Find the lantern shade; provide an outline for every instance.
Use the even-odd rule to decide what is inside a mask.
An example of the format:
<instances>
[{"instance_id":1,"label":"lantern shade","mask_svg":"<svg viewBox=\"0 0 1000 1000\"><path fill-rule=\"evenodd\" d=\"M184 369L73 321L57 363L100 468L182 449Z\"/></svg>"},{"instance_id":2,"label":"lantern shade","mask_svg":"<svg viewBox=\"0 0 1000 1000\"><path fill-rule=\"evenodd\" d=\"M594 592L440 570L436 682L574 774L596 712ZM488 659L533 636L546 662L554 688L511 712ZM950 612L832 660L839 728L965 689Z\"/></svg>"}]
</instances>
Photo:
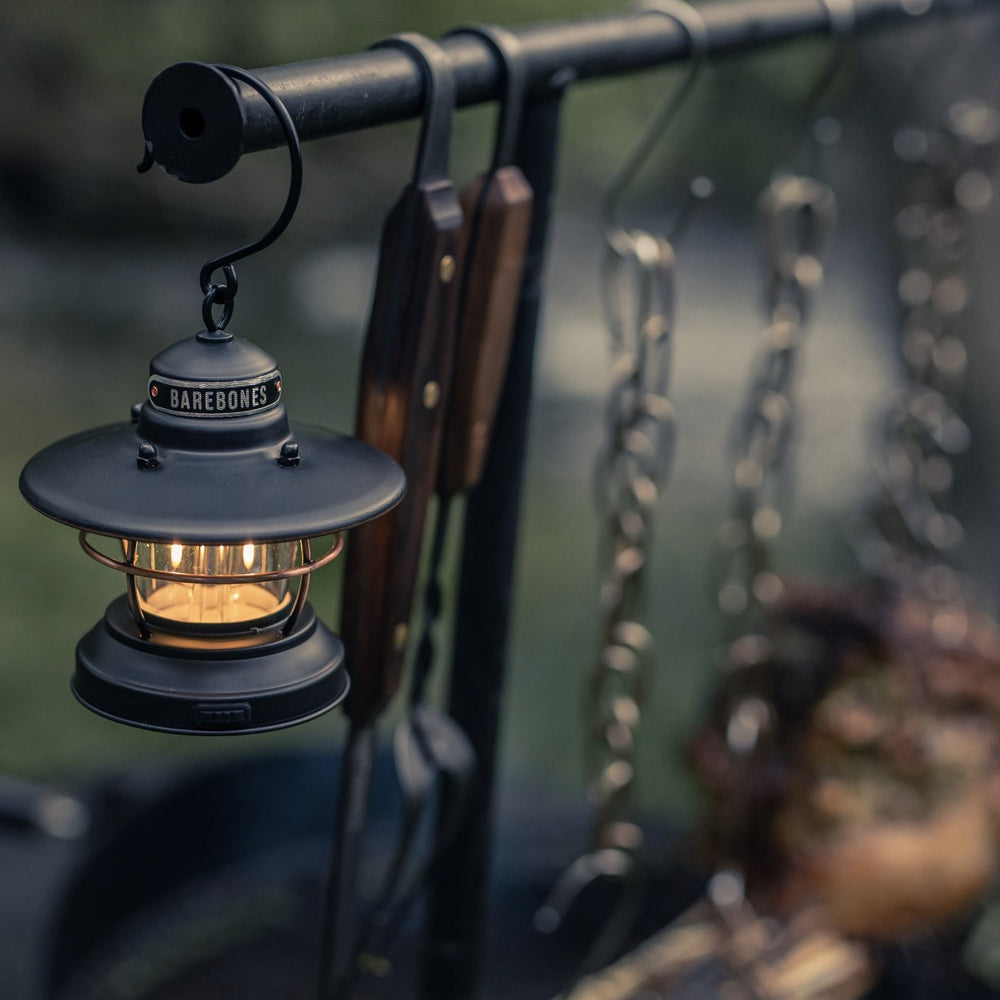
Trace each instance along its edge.
<instances>
[{"instance_id":1,"label":"lantern shade","mask_svg":"<svg viewBox=\"0 0 1000 1000\"><path fill-rule=\"evenodd\" d=\"M47 447L32 458L21 473L20 488L27 501L47 516L90 532L164 542L221 543L246 540L265 541L316 536L338 531L377 517L396 504L406 488L403 473L387 455L356 439L322 430L295 428L288 435L298 446L298 465L280 465L281 444L233 451L197 451L157 447L158 468L138 468L138 447L146 440L133 424L118 424L78 434Z\"/></svg>"},{"instance_id":2,"label":"lantern shade","mask_svg":"<svg viewBox=\"0 0 1000 1000\"><path fill-rule=\"evenodd\" d=\"M132 421L77 434L41 450L24 468L19 485L27 501L48 516L88 531L125 538L196 544L305 538L338 531L379 516L398 502L406 488L403 472L390 457L357 439L314 428L290 428L281 396L281 377L274 358L248 341L223 332L202 333L168 347L150 361L146 400Z\"/></svg>"}]
</instances>

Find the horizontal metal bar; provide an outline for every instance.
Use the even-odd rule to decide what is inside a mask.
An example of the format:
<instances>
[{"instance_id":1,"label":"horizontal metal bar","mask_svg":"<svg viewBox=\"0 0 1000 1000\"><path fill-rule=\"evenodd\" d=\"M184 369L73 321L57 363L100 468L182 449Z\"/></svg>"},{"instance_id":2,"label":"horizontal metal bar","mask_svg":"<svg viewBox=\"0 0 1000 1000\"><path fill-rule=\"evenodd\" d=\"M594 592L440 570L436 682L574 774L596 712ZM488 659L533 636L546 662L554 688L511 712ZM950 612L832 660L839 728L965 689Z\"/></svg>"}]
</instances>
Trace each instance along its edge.
<instances>
[{"instance_id":1,"label":"horizontal metal bar","mask_svg":"<svg viewBox=\"0 0 1000 1000\"><path fill-rule=\"evenodd\" d=\"M197 63L181 63L167 68L152 81L144 100L142 123L148 151L155 161L182 180L202 183L226 175L243 154L282 145L284 133L267 103L250 87L234 83L213 67ZM302 140L311 140L418 116L421 110L423 85L420 69L409 56L395 48L259 69L254 71L285 103ZM622 74L689 58L691 45L685 31L674 19L651 12L532 25L513 30L521 42L532 89L544 85L560 72L580 81ZM992 7L1000 10L1000 0L857 0L835 4L821 0L723 0L698 7L708 29L707 56L725 56L809 36L847 29L854 34L889 24ZM456 34L440 40L454 69L459 107L490 101L500 94L501 72L492 49L478 37ZM847 10L846 25L835 25L833 11Z\"/></svg>"}]
</instances>

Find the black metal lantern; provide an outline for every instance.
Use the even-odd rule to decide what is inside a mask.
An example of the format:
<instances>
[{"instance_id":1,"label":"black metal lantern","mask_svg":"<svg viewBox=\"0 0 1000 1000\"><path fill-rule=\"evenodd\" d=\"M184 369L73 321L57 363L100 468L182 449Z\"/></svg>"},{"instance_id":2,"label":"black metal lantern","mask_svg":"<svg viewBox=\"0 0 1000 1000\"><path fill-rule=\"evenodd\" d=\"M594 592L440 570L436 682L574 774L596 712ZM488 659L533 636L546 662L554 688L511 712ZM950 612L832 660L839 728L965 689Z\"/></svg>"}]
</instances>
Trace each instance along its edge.
<instances>
[{"instance_id":1,"label":"black metal lantern","mask_svg":"<svg viewBox=\"0 0 1000 1000\"><path fill-rule=\"evenodd\" d=\"M387 455L353 438L315 429L290 429L281 395L281 379L274 358L248 342L216 328L174 345L151 360L146 402L134 408L132 422L91 430L51 445L29 461L19 479L23 496L42 513L80 529L81 544L97 561L126 573L127 593L110 604L104 619L79 642L73 689L81 703L107 717L141 727L179 733L255 732L285 727L311 718L339 703L348 689L341 641L320 622L306 600L310 572L332 560L341 548L339 532L382 514L400 500L405 488L403 472ZM91 534L117 539L112 555L94 545ZM335 535L325 554L314 556L310 540Z\"/></svg>"},{"instance_id":2,"label":"black metal lantern","mask_svg":"<svg viewBox=\"0 0 1000 1000\"><path fill-rule=\"evenodd\" d=\"M306 599L310 573L335 558L341 547L340 531L383 514L402 498L406 483L401 468L386 455L361 441L322 430L290 428L281 395L281 376L271 355L226 331L238 286L233 263L269 246L291 221L302 186L302 158L298 135L285 106L263 82L237 67L211 68L226 87L240 81L256 89L276 114L288 143L291 170L285 204L276 222L260 240L207 262L201 272L203 331L152 358L145 402L133 408L133 421L85 432L49 446L29 461L20 478L21 493L40 512L80 529L81 545L98 562L126 573L126 594L111 603L105 618L78 643L73 689L79 701L101 715L143 728L180 733L257 732L281 728L315 717L343 700L349 687L340 640L318 620ZM113 555L93 545L91 533L116 540ZM312 539L335 536L326 553L314 558ZM148 149L140 170L151 167ZM225 283L211 281L220 269Z\"/></svg>"}]
</instances>

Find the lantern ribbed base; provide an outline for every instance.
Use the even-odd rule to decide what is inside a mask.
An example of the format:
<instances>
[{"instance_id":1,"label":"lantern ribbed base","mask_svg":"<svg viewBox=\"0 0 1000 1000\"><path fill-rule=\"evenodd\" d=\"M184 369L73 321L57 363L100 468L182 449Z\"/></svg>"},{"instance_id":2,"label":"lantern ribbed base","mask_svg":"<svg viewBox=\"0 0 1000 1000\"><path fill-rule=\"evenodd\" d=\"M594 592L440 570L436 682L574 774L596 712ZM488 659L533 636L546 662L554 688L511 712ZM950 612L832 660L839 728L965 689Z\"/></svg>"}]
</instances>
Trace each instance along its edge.
<instances>
[{"instance_id":1,"label":"lantern ribbed base","mask_svg":"<svg viewBox=\"0 0 1000 1000\"><path fill-rule=\"evenodd\" d=\"M106 718L141 728L181 734L210 735L262 732L289 727L321 715L344 699L350 682L342 664L344 653L342 641L318 620L311 606L306 603L291 634L257 646L234 648L217 647L177 648L141 639L124 596L111 603L105 616L79 643L72 691L83 705Z\"/></svg>"}]
</instances>

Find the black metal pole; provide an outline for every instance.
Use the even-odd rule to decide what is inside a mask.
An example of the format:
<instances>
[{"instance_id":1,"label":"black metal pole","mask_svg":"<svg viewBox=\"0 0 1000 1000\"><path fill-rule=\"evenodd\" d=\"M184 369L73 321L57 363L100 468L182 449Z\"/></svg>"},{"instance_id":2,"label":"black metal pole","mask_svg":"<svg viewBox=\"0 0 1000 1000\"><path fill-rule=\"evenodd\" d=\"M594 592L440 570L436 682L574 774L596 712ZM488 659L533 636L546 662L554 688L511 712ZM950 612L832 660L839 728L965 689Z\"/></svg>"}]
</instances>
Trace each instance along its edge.
<instances>
[{"instance_id":1,"label":"black metal pole","mask_svg":"<svg viewBox=\"0 0 1000 1000\"><path fill-rule=\"evenodd\" d=\"M488 458L481 481L467 500L453 647L449 714L466 731L477 757L476 779L462 821L449 838L447 863L440 866L433 879L420 994L428 1000L457 1000L475 995L487 922L497 742L504 678L532 384L534 349L542 298L543 271L554 191L561 98L573 75L569 70L556 74L547 87L525 106L517 161L534 191L534 209L516 322L515 337Z\"/></svg>"},{"instance_id":2,"label":"black metal pole","mask_svg":"<svg viewBox=\"0 0 1000 1000\"><path fill-rule=\"evenodd\" d=\"M254 89L235 83L210 66L182 62L166 69L151 82L143 106L143 128L151 158L184 181L205 182L224 176L244 154L283 144L283 133L268 105ZM418 66L406 55L388 48L368 52L254 70L285 104L303 141L418 116L422 105L422 78ZM615 16L531 25L514 30L524 50L530 87L538 88L564 67L579 80L618 75L686 58L691 48L685 30L666 16L640 16L631 12ZM837 30L824 0L723 0L698 7L708 29L707 56L722 56ZM496 99L501 91L501 73L490 46L474 36L462 35L441 39L454 71L459 107ZM1000 0L853 0L849 19L840 28L855 33L894 23L927 19L940 14L1000 6Z\"/></svg>"},{"instance_id":3,"label":"black metal pole","mask_svg":"<svg viewBox=\"0 0 1000 1000\"><path fill-rule=\"evenodd\" d=\"M321 1000L336 996L353 973L353 961L356 942L356 917L358 872L355 866L358 859L366 856L362 844L365 836L371 786L371 773L375 755L377 734L374 724L358 725L352 721L344 750L334 827L333 847L327 886L317 998Z\"/></svg>"}]
</instances>

